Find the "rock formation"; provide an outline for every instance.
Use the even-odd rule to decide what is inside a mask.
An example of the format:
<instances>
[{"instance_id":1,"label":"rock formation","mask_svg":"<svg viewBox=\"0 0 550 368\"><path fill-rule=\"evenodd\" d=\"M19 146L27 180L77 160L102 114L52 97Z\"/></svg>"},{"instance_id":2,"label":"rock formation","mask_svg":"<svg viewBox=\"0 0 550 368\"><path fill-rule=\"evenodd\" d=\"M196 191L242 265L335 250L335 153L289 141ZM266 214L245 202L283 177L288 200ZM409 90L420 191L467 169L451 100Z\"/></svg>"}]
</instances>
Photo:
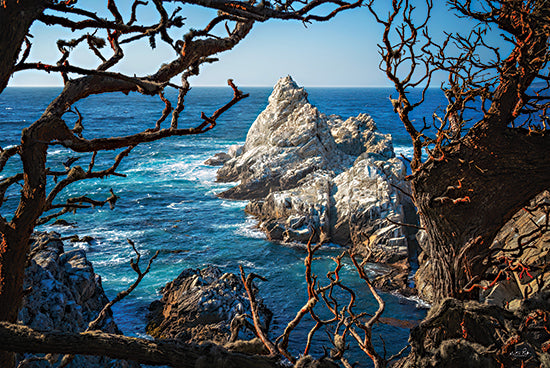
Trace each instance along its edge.
<instances>
[{"instance_id":1,"label":"rock formation","mask_svg":"<svg viewBox=\"0 0 550 368\"><path fill-rule=\"evenodd\" d=\"M57 330L71 332L82 332L88 327L88 323L95 319L108 300L103 290L100 277L94 273L92 265L87 259L83 250L64 251L63 244L56 233L41 233L35 235L31 248L28 266L25 271L25 277L24 288L31 291L24 297L24 303L19 315L20 322L35 329L43 331ZM122 361L117 361L104 357L76 356L68 367L72 368L103 367L117 368L134 367L139 367L138 364ZM111 315L100 324L102 331L112 333L120 333ZM28 364L24 367L51 367L45 361L35 361ZM20 355L17 359L22 360L29 357ZM58 356L51 359L57 360Z\"/></svg>"},{"instance_id":2,"label":"rock formation","mask_svg":"<svg viewBox=\"0 0 550 368\"><path fill-rule=\"evenodd\" d=\"M399 223L416 220L407 217L407 206L412 206L406 194L408 186L404 180L406 173L405 165L395 156L390 135L380 133L372 119L365 114L345 119L335 115L328 116L320 112L307 101L307 92L288 77L280 79L269 98L269 104L252 125L241 152L237 152L218 171L218 181L241 182L219 196L226 198L251 200L246 210L260 219L260 226L271 240L306 242L314 234L313 241L330 242L342 245L352 245L356 251L365 255L370 254L373 260L381 262L393 262L407 257L407 237L411 235L408 228L391 222L387 218Z\"/></svg>"},{"instance_id":3,"label":"rock formation","mask_svg":"<svg viewBox=\"0 0 550 368\"><path fill-rule=\"evenodd\" d=\"M230 339L231 333L231 323L236 316L250 314L250 305L240 279L232 273L223 273L219 268L211 266L201 269L186 269L175 279L167 284L162 290L162 299L151 304L149 317L150 321L147 326L147 333L156 338L163 339L167 338L199 343L207 341L225 345ZM268 330L272 314L260 300L258 304L260 316L266 331Z\"/></svg>"}]
</instances>

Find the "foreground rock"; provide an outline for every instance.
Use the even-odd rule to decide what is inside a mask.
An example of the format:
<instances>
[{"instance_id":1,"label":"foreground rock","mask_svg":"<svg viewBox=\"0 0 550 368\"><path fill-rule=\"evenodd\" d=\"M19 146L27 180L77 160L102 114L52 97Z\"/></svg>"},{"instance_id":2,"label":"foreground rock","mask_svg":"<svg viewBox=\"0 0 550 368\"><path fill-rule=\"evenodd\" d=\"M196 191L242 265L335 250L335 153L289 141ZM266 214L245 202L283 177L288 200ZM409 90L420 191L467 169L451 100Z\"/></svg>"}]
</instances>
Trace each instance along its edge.
<instances>
[{"instance_id":1,"label":"foreground rock","mask_svg":"<svg viewBox=\"0 0 550 368\"><path fill-rule=\"evenodd\" d=\"M165 339L178 339L183 341L200 343L208 341L223 345L231 340L231 323L236 316L250 313L250 305L246 296L246 292L239 278L231 273L223 273L218 267L210 266L203 269L186 269L174 280L166 285L162 290L162 300L151 303L149 317L150 321L147 326L147 333L156 338ZM272 313L259 301L259 312L265 331L269 329Z\"/></svg>"},{"instance_id":2,"label":"foreground rock","mask_svg":"<svg viewBox=\"0 0 550 368\"><path fill-rule=\"evenodd\" d=\"M35 235L31 248L30 261L25 273L24 288L32 291L24 297L24 303L19 315L20 322L32 328L42 331L54 330L72 332L83 332L87 327L89 322L95 319L108 300L102 288L100 277L94 273L93 267L82 250L74 250L66 252L58 235L54 233L43 233ZM77 356L68 367L74 368L97 367L110 367L114 368L139 367L138 364L110 359L105 357ZM101 323L101 331L118 334L122 333L117 327L111 315ZM51 367L45 361L30 362L24 367ZM28 357L19 355L18 361ZM51 358L57 361L58 356Z\"/></svg>"},{"instance_id":3,"label":"foreground rock","mask_svg":"<svg viewBox=\"0 0 550 368\"><path fill-rule=\"evenodd\" d=\"M344 120L337 115L329 116L321 113L307 101L307 93L288 76L278 82L269 98L269 104L252 125L241 152L237 153L218 170L218 181L241 182L219 196L226 198L251 200L245 210L261 219L260 226L271 240L306 242L313 235L314 242L331 242L343 245L351 245L357 253L370 256L373 261L390 263L408 258L408 238L415 238L409 229L386 220L389 218L397 223L414 222L411 202L403 193L408 191L408 186L404 179L406 172L404 164L395 156L390 135L380 133L372 119L364 114Z\"/></svg>"},{"instance_id":4,"label":"foreground rock","mask_svg":"<svg viewBox=\"0 0 550 368\"><path fill-rule=\"evenodd\" d=\"M524 300L514 309L508 310L495 306L490 306L475 302L463 302L453 299L448 299L431 309L427 317L411 333L409 341L411 345L411 353L393 366L398 368L451 367L477 367L481 368L514 367L550 367L550 294L544 293L535 298Z\"/></svg>"}]
</instances>

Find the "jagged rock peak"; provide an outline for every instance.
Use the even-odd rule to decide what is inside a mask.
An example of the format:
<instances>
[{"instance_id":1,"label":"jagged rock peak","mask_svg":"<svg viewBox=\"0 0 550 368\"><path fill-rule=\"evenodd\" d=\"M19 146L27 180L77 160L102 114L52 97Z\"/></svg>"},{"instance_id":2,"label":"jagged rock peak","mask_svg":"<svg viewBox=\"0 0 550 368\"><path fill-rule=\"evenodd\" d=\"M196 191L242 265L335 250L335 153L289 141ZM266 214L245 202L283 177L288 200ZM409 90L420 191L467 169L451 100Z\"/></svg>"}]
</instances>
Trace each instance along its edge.
<instances>
[{"instance_id":1,"label":"jagged rock peak","mask_svg":"<svg viewBox=\"0 0 550 368\"><path fill-rule=\"evenodd\" d=\"M272 94L268 98L269 103L283 103L292 101L301 101L308 102L307 99L308 94L303 87L299 87L297 83L294 81L290 75L282 78L278 81L274 87Z\"/></svg>"}]
</instances>

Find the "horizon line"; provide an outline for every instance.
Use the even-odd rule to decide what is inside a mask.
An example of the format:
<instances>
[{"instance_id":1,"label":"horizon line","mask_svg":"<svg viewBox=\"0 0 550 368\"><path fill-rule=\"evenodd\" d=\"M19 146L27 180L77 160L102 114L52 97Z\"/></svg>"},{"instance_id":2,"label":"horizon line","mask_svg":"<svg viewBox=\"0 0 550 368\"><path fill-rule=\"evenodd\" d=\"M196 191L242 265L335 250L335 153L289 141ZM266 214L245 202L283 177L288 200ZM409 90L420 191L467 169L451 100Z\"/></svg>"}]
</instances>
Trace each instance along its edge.
<instances>
[{"instance_id":1,"label":"horizon line","mask_svg":"<svg viewBox=\"0 0 550 368\"><path fill-rule=\"evenodd\" d=\"M388 85L302 85L299 87L310 88L395 88ZM16 85L12 86L8 86L5 88L63 88L63 86L57 85ZM199 85L192 85L191 88L216 88L229 87L226 85L215 85L201 84ZM275 86L269 85L240 85L239 88L272 88ZM441 88L436 86L432 86L428 88Z\"/></svg>"}]
</instances>

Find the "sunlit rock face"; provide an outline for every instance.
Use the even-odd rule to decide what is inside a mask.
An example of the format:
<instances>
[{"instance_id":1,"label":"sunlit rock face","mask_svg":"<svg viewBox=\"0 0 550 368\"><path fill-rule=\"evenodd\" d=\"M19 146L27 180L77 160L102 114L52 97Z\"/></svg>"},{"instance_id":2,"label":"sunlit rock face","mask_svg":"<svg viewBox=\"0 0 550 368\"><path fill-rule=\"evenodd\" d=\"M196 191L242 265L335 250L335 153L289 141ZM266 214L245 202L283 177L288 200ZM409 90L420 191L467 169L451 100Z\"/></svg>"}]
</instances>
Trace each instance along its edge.
<instances>
[{"instance_id":1,"label":"sunlit rock face","mask_svg":"<svg viewBox=\"0 0 550 368\"><path fill-rule=\"evenodd\" d=\"M395 158L391 136L378 131L375 122L366 114L344 119L336 115L327 116L309 103L306 92L288 76L279 80L269 98L269 104L251 126L242 150L229 159L218 172L218 181L240 183L219 196L226 198L251 200L246 210L260 219L260 226L271 240L306 242L311 238L315 241L329 242L352 246L358 253L371 254L373 260L384 262L393 262L407 257L407 229L388 221L387 218L399 223L405 222L406 207L412 205L408 199L398 188L408 192L408 185L404 180L406 169L401 160Z\"/></svg>"},{"instance_id":2,"label":"sunlit rock face","mask_svg":"<svg viewBox=\"0 0 550 368\"><path fill-rule=\"evenodd\" d=\"M63 244L58 235L54 233L39 233L32 235L29 262L25 272L24 288L31 291L24 297L24 302L19 314L19 321L32 328L41 331L63 331L76 333L85 331L89 323L96 318L108 301L101 284L101 279L94 271L92 264L87 260L85 252L81 250L73 250L65 252ZM74 368L88 368L110 367L114 368L139 367L137 363L115 360L105 357L85 356L77 355L67 367ZM121 333L109 312L107 316L100 325L101 331L117 334ZM25 365L25 367L39 368L52 366L45 361L34 361ZM18 360L29 358L30 354L18 355ZM60 356L53 356L49 359L56 361Z\"/></svg>"}]
</instances>

